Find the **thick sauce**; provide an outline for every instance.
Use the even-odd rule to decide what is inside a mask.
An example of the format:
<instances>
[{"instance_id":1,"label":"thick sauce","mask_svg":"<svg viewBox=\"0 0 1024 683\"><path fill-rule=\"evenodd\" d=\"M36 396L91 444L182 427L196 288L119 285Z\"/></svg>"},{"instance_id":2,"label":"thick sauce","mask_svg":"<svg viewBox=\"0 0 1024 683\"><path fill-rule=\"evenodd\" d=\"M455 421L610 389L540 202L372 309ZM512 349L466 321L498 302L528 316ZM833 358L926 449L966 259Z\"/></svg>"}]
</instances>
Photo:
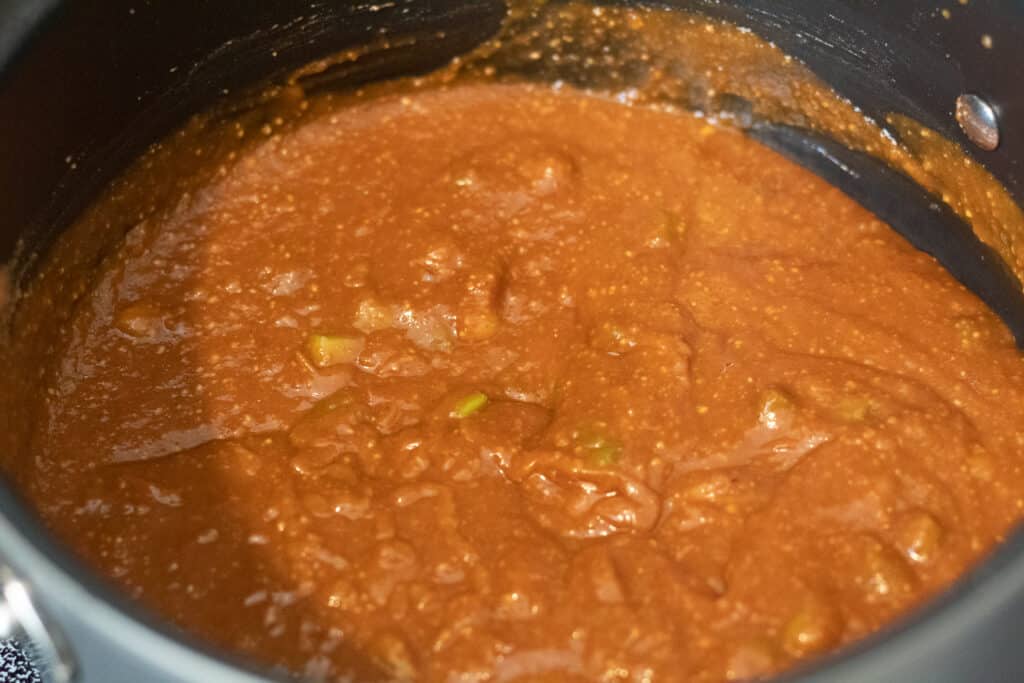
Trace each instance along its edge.
<instances>
[{"instance_id":1,"label":"thick sauce","mask_svg":"<svg viewBox=\"0 0 1024 683\"><path fill-rule=\"evenodd\" d=\"M998 319L941 268L839 192L741 135L687 115L531 85L469 84L344 101L290 129L272 127L173 210L133 228L73 317L69 348L47 380L48 399L37 417L31 492L51 525L93 563L147 605L220 644L318 680L333 680L364 660L396 678L429 681L717 681L756 678L868 634L946 586L1004 537L1024 506L1024 362Z\"/></svg>"}]
</instances>

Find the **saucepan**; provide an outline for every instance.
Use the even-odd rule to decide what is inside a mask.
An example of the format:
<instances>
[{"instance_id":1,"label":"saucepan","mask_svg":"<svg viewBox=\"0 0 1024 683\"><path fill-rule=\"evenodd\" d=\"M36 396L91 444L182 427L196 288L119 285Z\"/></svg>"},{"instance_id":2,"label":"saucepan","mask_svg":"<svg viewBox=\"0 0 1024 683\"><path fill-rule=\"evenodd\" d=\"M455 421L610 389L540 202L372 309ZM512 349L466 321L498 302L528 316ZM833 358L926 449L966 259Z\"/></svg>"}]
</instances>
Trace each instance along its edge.
<instances>
[{"instance_id":1,"label":"saucepan","mask_svg":"<svg viewBox=\"0 0 1024 683\"><path fill-rule=\"evenodd\" d=\"M148 0L1 0L0 5L0 262L13 262L15 277L30 278L35 258L133 157L194 113L239 90L322 56L389 37L416 36L350 64L336 77L349 86L434 69L497 32L507 13L499 0L188 0L167 3ZM891 113L903 114L957 143L1005 186L1017 203L1024 203L1024 91L1019 82L1024 66L1024 1L1008 0L663 0L658 6L707 14L748 28L800 60L866 114L881 122ZM250 682L284 680L281 675L253 668L173 630L107 585L54 540L19 496L14 478L0 484L0 637L16 637L50 681L95 683ZM1006 681L1024 678L1024 649L1018 645L1018 625L1024 618L1024 535L1018 533L938 600L880 634L783 678L800 682L951 681ZM750 133L833 182L931 254L1003 317L1020 341L1024 338L1024 304L1019 283L956 216L910 179L832 141L792 127L763 126ZM4 468L32 454L18 443L19 417L17 396L0 403Z\"/></svg>"}]
</instances>

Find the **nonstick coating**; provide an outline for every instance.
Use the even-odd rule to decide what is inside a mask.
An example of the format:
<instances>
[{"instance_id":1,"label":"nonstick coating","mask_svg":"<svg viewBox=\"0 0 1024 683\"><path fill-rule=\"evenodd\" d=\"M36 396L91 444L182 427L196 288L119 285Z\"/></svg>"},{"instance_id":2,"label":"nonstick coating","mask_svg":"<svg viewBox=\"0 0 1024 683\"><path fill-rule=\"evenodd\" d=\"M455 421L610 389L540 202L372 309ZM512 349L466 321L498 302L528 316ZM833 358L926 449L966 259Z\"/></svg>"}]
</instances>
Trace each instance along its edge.
<instances>
[{"instance_id":1,"label":"nonstick coating","mask_svg":"<svg viewBox=\"0 0 1024 683\"><path fill-rule=\"evenodd\" d=\"M392 35L431 35L411 50L360 66L349 75L352 84L436 67L497 31L505 6L494 0L401 0L395 3L315 2L292 0L198 0L150 3L145 0L0 0L0 262L46 247L80 210L144 147L223 94L333 51L361 44L386 26ZM974 0L967 5L947 3L954 17L946 21L931 0L681 0L658 5L699 11L744 25L798 58L873 118L898 111L958 142L995 175L1019 201L1024 200L1024 92L1018 81L1024 58L1024 1ZM273 679L225 663L207 650L140 612L53 542L10 486L0 482L0 555L35 587L36 597L66 632L88 683L265 681ZM1024 536L1017 534L986 563L910 620L785 680L802 683L1008 681L1024 679L1024 649L1017 644L1016 626L1024 617ZM1024 342L1024 301L1018 284L956 217L904 177L802 130L760 125L751 134L820 174L882 217L979 294ZM1003 143L987 153L971 146L953 120L954 99L963 92L977 92L998 108ZM981 35L990 36L992 48L982 46Z\"/></svg>"}]
</instances>

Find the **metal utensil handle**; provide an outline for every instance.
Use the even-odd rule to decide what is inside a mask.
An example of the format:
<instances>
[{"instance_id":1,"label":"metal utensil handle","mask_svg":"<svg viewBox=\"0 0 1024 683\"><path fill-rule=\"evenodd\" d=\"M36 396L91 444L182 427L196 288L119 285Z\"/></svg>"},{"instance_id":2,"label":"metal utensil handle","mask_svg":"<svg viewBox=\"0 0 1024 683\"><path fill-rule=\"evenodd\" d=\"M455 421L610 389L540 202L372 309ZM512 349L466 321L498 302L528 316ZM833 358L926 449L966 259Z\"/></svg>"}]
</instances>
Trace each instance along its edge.
<instances>
[{"instance_id":1,"label":"metal utensil handle","mask_svg":"<svg viewBox=\"0 0 1024 683\"><path fill-rule=\"evenodd\" d=\"M44 683L73 683L77 668L69 647L61 632L50 624L32 602L30 588L6 566L0 563L0 639L11 639L23 645L30 651Z\"/></svg>"}]
</instances>

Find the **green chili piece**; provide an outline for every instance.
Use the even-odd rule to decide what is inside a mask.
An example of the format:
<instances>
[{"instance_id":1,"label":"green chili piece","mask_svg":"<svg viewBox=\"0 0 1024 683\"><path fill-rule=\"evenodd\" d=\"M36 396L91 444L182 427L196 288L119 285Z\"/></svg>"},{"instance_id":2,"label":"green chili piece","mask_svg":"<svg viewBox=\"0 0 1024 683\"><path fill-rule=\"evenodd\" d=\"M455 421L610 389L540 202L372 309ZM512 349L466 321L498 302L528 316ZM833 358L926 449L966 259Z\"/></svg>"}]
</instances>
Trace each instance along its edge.
<instances>
[{"instance_id":1,"label":"green chili piece","mask_svg":"<svg viewBox=\"0 0 1024 683\"><path fill-rule=\"evenodd\" d=\"M577 451L592 467L608 467L616 464L622 459L622 444L597 432L588 430L577 433L575 440Z\"/></svg>"},{"instance_id":2,"label":"green chili piece","mask_svg":"<svg viewBox=\"0 0 1024 683\"><path fill-rule=\"evenodd\" d=\"M608 467L616 464L621 460L622 448L617 443L609 442L590 450L587 455L587 460L591 465L599 467Z\"/></svg>"},{"instance_id":3,"label":"green chili piece","mask_svg":"<svg viewBox=\"0 0 1024 683\"><path fill-rule=\"evenodd\" d=\"M480 411L488 402L488 396L481 392L474 392L458 400L452 410L450 416L457 419L464 419Z\"/></svg>"}]
</instances>

